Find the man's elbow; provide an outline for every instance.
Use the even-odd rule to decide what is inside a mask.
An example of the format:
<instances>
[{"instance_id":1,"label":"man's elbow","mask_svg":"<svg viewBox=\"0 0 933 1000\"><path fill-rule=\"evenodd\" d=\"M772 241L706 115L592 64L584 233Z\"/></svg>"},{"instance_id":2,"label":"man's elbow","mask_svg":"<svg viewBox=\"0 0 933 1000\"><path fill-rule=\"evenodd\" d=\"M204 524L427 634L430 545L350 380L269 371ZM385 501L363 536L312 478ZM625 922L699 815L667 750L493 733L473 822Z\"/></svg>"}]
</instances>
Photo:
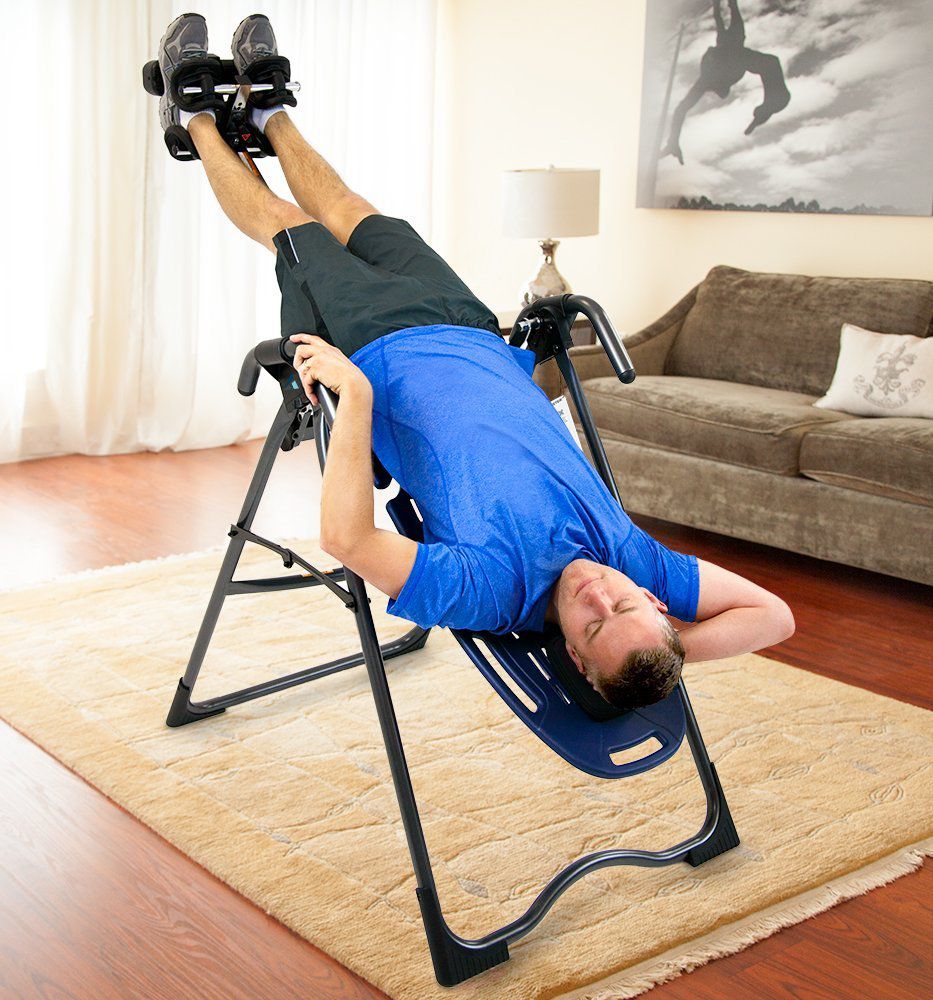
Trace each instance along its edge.
<instances>
[{"instance_id":1,"label":"man's elbow","mask_svg":"<svg viewBox=\"0 0 933 1000\"><path fill-rule=\"evenodd\" d=\"M352 561L353 542L346 534L339 532L327 532L322 530L319 540L319 546L325 553L344 565Z\"/></svg>"},{"instance_id":2,"label":"man's elbow","mask_svg":"<svg viewBox=\"0 0 933 1000\"><path fill-rule=\"evenodd\" d=\"M769 645L773 645L785 641L793 636L796 629L796 625L793 613L787 603L779 598L774 598L768 608L768 618L771 633L773 637Z\"/></svg>"},{"instance_id":3,"label":"man's elbow","mask_svg":"<svg viewBox=\"0 0 933 1000\"><path fill-rule=\"evenodd\" d=\"M319 540L319 547L328 555L339 562L344 567L361 576L365 576L362 567L368 562L367 553L370 548L375 530L355 534L344 531L336 532L326 532L322 530Z\"/></svg>"}]
</instances>

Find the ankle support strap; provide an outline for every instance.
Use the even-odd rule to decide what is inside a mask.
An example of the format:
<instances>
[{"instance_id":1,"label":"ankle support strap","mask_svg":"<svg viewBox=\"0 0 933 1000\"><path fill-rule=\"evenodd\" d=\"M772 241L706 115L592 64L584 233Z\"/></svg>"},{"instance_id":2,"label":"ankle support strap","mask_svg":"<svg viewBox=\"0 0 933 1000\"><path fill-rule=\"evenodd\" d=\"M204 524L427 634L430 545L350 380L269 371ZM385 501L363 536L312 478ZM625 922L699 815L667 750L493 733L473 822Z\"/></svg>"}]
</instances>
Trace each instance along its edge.
<instances>
[{"instance_id":1,"label":"ankle support strap","mask_svg":"<svg viewBox=\"0 0 933 1000\"><path fill-rule=\"evenodd\" d=\"M214 55L185 60L175 69L170 81L170 93L179 109L190 112L212 109L219 112L225 107L223 97L215 93L214 88L225 81L224 68L221 59ZM198 93L184 93L185 88L198 88Z\"/></svg>"},{"instance_id":2,"label":"ankle support strap","mask_svg":"<svg viewBox=\"0 0 933 1000\"><path fill-rule=\"evenodd\" d=\"M288 59L282 56L267 56L255 60L248 68L249 79L253 83L272 84L273 90L252 94L249 102L255 107L263 109L282 104L296 106L297 100L292 92L286 89L286 85L290 80L290 64Z\"/></svg>"}]
</instances>

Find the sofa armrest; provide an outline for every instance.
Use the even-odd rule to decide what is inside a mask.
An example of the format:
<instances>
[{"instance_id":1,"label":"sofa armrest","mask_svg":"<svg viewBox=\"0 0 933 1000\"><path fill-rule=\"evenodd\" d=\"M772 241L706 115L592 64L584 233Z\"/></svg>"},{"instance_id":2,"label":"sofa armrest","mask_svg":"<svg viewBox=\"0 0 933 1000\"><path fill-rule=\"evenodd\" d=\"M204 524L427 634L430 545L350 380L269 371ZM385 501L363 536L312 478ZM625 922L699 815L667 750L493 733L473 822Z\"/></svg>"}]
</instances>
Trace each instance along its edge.
<instances>
[{"instance_id":1,"label":"sofa armrest","mask_svg":"<svg viewBox=\"0 0 933 1000\"><path fill-rule=\"evenodd\" d=\"M694 286L682 299L660 318L630 337L625 337L625 344L638 375L663 375L667 356L680 330L686 316L696 301L698 286Z\"/></svg>"},{"instance_id":2,"label":"sofa armrest","mask_svg":"<svg viewBox=\"0 0 933 1000\"><path fill-rule=\"evenodd\" d=\"M694 286L681 300L659 319L636 333L623 339L637 374L646 375L662 375L666 359L687 314L695 303L698 286ZM589 379L611 376L615 374L602 345L598 344L570 348L569 354L581 382L585 382ZM562 390L561 378L556 362L552 359L537 367L534 374L534 380L550 398L556 397Z\"/></svg>"}]
</instances>

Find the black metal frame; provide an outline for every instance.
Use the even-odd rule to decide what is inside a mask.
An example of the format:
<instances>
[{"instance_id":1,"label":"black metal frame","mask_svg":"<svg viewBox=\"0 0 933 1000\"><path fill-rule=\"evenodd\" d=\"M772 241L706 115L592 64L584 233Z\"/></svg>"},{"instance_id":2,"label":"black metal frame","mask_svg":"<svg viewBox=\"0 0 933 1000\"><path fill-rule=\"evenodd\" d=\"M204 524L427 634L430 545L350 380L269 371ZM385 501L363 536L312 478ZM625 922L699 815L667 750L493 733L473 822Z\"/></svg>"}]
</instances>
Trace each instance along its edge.
<instances>
[{"instance_id":1,"label":"black metal frame","mask_svg":"<svg viewBox=\"0 0 933 1000\"><path fill-rule=\"evenodd\" d=\"M262 593L325 586L351 611L358 612L360 602L366 603L365 591L356 593L350 584L350 574L342 568L321 570L293 551L250 531L279 450L290 450L306 438L311 428L325 428L320 410L316 421L310 408L299 410L301 395L290 400L284 400L275 417L263 447L238 518L228 533L230 540L184 674L180 680L166 721L168 726L175 727L222 713L226 708L363 664L364 651L300 670L288 675L198 702L192 700L193 691L224 603L228 596L247 593ZM257 579L233 580L244 547L249 542L271 550L281 557L285 568L301 566L307 572ZM386 659L421 648L427 640L428 631L416 627L381 648L380 655Z\"/></svg>"},{"instance_id":2,"label":"black metal frame","mask_svg":"<svg viewBox=\"0 0 933 1000\"><path fill-rule=\"evenodd\" d=\"M267 438L237 523L231 527L229 544L190 659L168 715L168 726L179 726L223 712L228 707L365 663L417 882L416 892L438 983L450 987L509 959L509 946L535 928L563 892L589 872L615 865L658 867L683 861L695 867L737 846L739 842L716 770L708 755L683 682L678 687L686 722L686 736L706 797L706 818L697 834L663 851L603 850L580 857L556 874L519 918L473 941L453 933L444 919L385 670L385 659L423 647L429 633L417 627L385 646L379 646L363 579L346 569L320 570L287 548L256 535L250 529L279 448L287 451L313 434L323 469L335 400L319 385L320 408L311 408L287 370L287 344L270 341L258 346L245 361L240 391L252 392L260 364L278 377L285 397ZM199 702L192 701L193 690L225 598L232 594L266 592L324 585L355 615L362 651L226 695ZM543 299L522 311L513 329L511 343L528 345L541 360L555 357L576 407L597 471L621 504L611 470L567 350L573 344L569 333L578 312L588 317L623 383L635 376L623 346L602 309L589 298L568 295ZM232 580L245 543L256 543L280 554L286 569L297 563L306 573L264 579Z\"/></svg>"}]
</instances>

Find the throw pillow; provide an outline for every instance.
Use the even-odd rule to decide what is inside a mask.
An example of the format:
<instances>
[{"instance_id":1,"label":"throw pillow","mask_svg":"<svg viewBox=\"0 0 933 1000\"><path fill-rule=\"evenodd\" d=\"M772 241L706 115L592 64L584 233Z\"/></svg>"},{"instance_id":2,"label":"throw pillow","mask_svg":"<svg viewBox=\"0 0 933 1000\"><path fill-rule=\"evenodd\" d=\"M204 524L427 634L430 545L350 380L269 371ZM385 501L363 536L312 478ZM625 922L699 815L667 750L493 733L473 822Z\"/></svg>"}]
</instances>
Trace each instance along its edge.
<instances>
[{"instance_id":1,"label":"throw pillow","mask_svg":"<svg viewBox=\"0 0 933 1000\"><path fill-rule=\"evenodd\" d=\"M933 417L933 338L875 333L847 323L842 327L838 360L832 381L825 395L812 405L819 407L836 410L859 416Z\"/></svg>"}]
</instances>

